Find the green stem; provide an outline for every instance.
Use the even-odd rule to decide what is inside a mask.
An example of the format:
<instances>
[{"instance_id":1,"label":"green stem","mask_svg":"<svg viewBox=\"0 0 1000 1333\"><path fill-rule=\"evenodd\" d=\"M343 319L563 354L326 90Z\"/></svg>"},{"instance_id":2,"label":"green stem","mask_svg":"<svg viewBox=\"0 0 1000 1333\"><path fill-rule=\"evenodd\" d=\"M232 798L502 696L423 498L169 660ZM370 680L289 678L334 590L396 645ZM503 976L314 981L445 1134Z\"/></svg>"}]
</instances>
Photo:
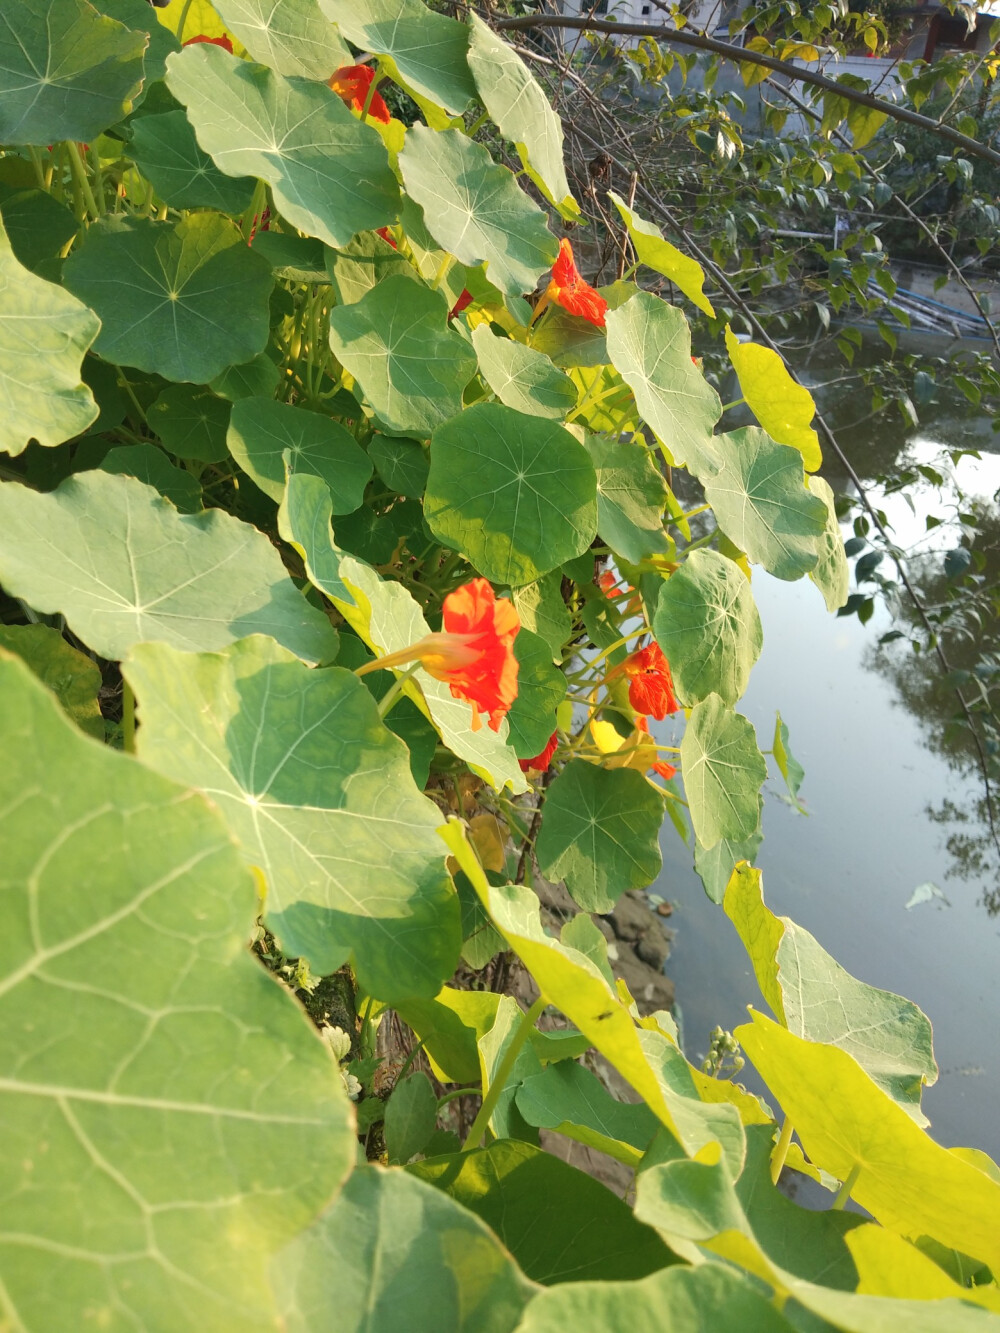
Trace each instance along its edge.
<instances>
[{"instance_id":1,"label":"green stem","mask_svg":"<svg viewBox=\"0 0 1000 1333\"><path fill-rule=\"evenodd\" d=\"M746 401L744 397L741 397L733 401L724 405L722 409L723 413L742 404Z\"/></svg>"},{"instance_id":2,"label":"green stem","mask_svg":"<svg viewBox=\"0 0 1000 1333\"><path fill-rule=\"evenodd\" d=\"M148 425L146 415L131 386L123 372L119 371L118 382L124 389L136 410L140 421L144 424Z\"/></svg>"},{"instance_id":3,"label":"green stem","mask_svg":"<svg viewBox=\"0 0 1000 1333\"><path fill-rule=\"evenodd\" d=\"M47 186L43 167L40 154L36 146L29 146L29 153L31 157L40 189L47 192Z\"/></svg>"},{"instance_id":4,"label":"green stem","mask_svg":"<svg viewBox=\"0 0 1000 1333\"><path fill-rule=\"evenodd\" d=\"M136 729L135 712L135 696L129 684L123 678L122 685L122 717L123 747L126 753L135 754L135 733Z\"/></svg>"},{"instance_id":5,"label":"green stem","mask_svg":"<svg viewBox=\"0 0 1000 1333\"><path fill-rule=\"evenodd\" d=\"M470 1085L454 1089L446 1093L438 1100L437 1105L439 1110L452 1101L464 1096L478 1094L480 1090L479 1085Z\"/></svg>"},{"instance_id":6,"label":"green stem","mask_svg":"<svg viewBox=\"0 0 1000 1333\"><path fill-rule=\"evenodd\" d=\"M422 665L419 659L406 671L397 676L392 685L378 704L378 714L383 720L397 701L406 683Z\"/></svg>"},{"instance_id":7,"label":"green stem","mask_svg":"<svg viewBox=\"0 0 1000 1333\"><path fill-rule=\"evenodd\" d=\"M489 111L484 111L465 132L468 137L472 138L475 134L489 118Z\"/></svg>"},{"instance_id":8,"label":"green stem","mask_svg":"<svg viewBox=\"0 0 1000 1333\"><path fill-rule=\"evenodd\" d=\"M96 145L90 145L90 155L94 179L94 196L100 215L106 211L104 193L104 181L99 151Z\"/></svg>"},{"instance_id":9,"label":"green stem","mask_svg":"<svg viewBox=\"0 0 1000 1333\"><path fill-rule=\"evenodd\" d=\"M493 1079L484 1096L482 1104L462 1148L463 1152L478 1148L485 1133L500 1096L534 1024L546 1006L544 998L540 997L524 1014L510 1042Z\"/></svg>"},{"instance_id":10,"label":"green stem","mask_svg":"<svg viewBox=\"0 0 1000 1333\"><path fill-rule=\"evenodd\" d=\"M842 1210L845 1206L858 1179L861 1169L861 1163L856 1162L847 1177L843 1182L832 1206L833 1210Z\"/></svg>"},{"instance_id":11,"label":"green stem","mask_svg":"<svg viewBox=\"0 0 1000 1333\"><path fill-rule=\"evenodd\" d=\"M423 1047L423 1040L419 1040L409 1053L395 1081L396 1086L402 1082L420 1051Z\"/></svg>"},{"instance_id":12,"label":"green stem","mask_svg":"<svg viewBox=\"0 0 1000 1333\"><path fill-rule=\"evenodd\" d=\"M67 140L66 145L73 174L83 196L84 202L88 211L93 217L97 217L100 213L77 142Z\"/></svg>"},{"instance_id":13,"label":"green stem","mask_svg":"<svg viewBox=\"0 0 1000 1333\"><path fill-rule=\"evenodd\" d=\"M776 1186L785 1162L792 1135L793 1129L790 1119L786 1117L782 1126L777 1144L771 1158L770 1169L772 1183Z\"/></svg>"},{"instance_id":14,"label":"green stem","mask_svg":"<svg viewBox=\"0 0 1000 1333\"><path fill-rule=\"evenodd\" d=\"M183 36L188 15L194 0L187 0L182 10L176 31L176 37L179 44L183 46Z\"/></svg>"}]
</instances>

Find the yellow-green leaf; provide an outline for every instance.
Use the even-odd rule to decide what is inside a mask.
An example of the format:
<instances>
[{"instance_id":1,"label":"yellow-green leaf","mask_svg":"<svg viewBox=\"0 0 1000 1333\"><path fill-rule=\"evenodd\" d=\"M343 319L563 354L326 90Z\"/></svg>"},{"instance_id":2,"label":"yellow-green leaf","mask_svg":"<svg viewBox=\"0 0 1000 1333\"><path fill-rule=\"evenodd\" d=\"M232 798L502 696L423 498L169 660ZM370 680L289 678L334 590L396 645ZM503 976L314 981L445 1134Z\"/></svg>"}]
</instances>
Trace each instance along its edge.
<instances>
[{"instance_id":1,"label":"yellow-green leaf","mask_svg":"<svg viewBox=\"0 0 1000 1333\"><path fill-rule=\"evenodd\" d=\"M727 325L726 346L746 402L765 431L777 442L791 446L801 451L806 471L815 472L823 462L817 434L809 424L815 415L815 404L809 391L791 378L781 357L770 349L753 343L741 343Z\"/></svg>"},{"instance_id":2,"label":"yellow-green leaf","mask_svg":"<svg viewBox=\"0 0 1000 1333\"><path fill-rule=\"evenodd\" d=\"M615 205L625 224L639 261L643 264L666 277L703 312L714 318L716 311L704 293L705 274L700 264L685 254L664 238L656 226L636 213L614 191L609 191L609 196Z\"/></svg>"}]
</instances>

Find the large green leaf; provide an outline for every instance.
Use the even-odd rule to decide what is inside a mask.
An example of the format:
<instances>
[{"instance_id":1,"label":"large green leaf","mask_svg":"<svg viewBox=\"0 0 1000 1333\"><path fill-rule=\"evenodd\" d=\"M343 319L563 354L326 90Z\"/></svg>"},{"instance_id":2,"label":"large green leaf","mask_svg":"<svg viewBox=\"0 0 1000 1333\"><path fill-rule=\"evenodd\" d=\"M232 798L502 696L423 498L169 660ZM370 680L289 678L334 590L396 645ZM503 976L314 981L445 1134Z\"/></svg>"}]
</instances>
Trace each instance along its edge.
<instances>
[{"instance_id":1,"label":"large green leaf","mask_svg":"<svg viewBox=\"0 0 1000 1333\"><path fill-rule=\"evenodd\" d=\"M420 500L424 495L429 468L427 453L418 441L374 435L368 445L368 453L381 480L392 490L404 496Z\"/></svg>"},{"instance_id":2,"label":"large green leaf","mask_svg":"<svg viewBox=\"0 0 1000 1333\"><path fill-rule=\"evenodd\" d=\"M1000 1185L981 1170L935 1142L873 1080L849 1053L837 1047L802 1039L760 1013L752 1012L752 1023L737 1028L733 1033L792 1123L810 1160L842 1181L856 1171L851 1196L885 1227L911 1237L924 1235L987 1264L994 1272L1000 1270Z\"/></svg>"},{"instance_id":3,"label":"large green leaf","mask_svg":"<svg viewBox=\"0 0 1000 1333\"><path fill-rule=\"evenodd\" d=\"M420 96L454 114L460 113L476 94L476 88L467 65L469 30L461 23L428 9L420 0L319 0L323 12L337 24L343 36L360 49L387 56L405 84Z\"/></svg>"},{"instance_id":4,"label":"large green leaf","mask_svg":"<svg viewBox=\"0 0 1000 1333\"><path fill-rule=\"evenodd\" d=\"M655 1333L792 1333L793 1326L774 1309L755 1283L719 1264L706 1264L698 1268L674 1265L636 1282L584 1282L542 1292L529 1306L517 1333Z\"/></svg>"},{"instance_id":5,"label":"large green leaf","mask_svg":"<svg viewBox=\"0 0 1000 1333\"><path fill-rule=\"evenodd\" d=\"M510 297L534 290L540 275L551 267L558 252L558 243L548 228L544 212L520 189L511 171L495 163L487 149L458 130L435 131L418 124L408 131L399 162L407 195L422 207L426 227L438 244L466 265L475 266L485 262L488 281Z\"/></svg>"},{"instance_id":6,"label":"large green leaf","mask_svg":"<svg viewBox=\"0 0 1000 1333\"><path fill-rule=\"evenodd\" d=\"M466 342L447 325L448 306L443 295L401 274L389 275L350 306L336 306L330 313L330 342L333 352L359 384L380 420L392 432L428 435L436 426L461 412L462 392L476 371L476 358Z\"/></svg>"},{"instance_id":7,"label":"large green leaf","mask_svg":"<svg viewBox=\"0 0 1000 1333\"><path fill-rule=\"evenodd\" d=\"M465 553L478 570L492 581L517 586L528 583L588 549L597 531L596 476L586 449L565 428L543 419L529 417L497 403L475 405L434 432L425 504L426 520L437 539Z\"/></svg>"},{"instance_id":8,"label":"large green leaf","mask_svg":"<svg viewBox=\"0 0 1000 1333\"><path fill-rule=\"evenodd\" d=\"M638 261L669 279L689 300L710 317L715 318L715 309L704 293L705 274L700 264L667 241L653 224L640 216L613 191L609 191L609 195L627 228Z\"/></svg>"},{"instance_id":9,"label":"large green leaf","mask_svg":"<svg viewBox=\"0 0 1000 1333\"><path fill-rule=\"evenodd\" d=\"M555 710L566 696L566 679L562 672L553 665L551 652L544 639L522 626L514 641L514 651L518 664L518 693L508 714L509 739L519 759L531 759L543 751L556 727Z\"/></svg>"},{"instance_id":10,"label":"large green leaf","mask_svg":"<svg viewBox=\"0 0 1000 1333\"><path fill-rule=\"evenodd\" d=\"M627 561L635 563L668 548L669 543L664 531L661 516L667 497L666 486L649 450L642 444L633 444L597 436L588 436L587 445L597 476L598 532L608 546Z\"/></svg>"},{"instance_id":11,"label":"large green leaf","mask_svg":"<svg viewBox=\"0 0 1000 1333\"><path fill-rule=\"evenodd\" d=\"M825 503L827 510L825 528L818 542L819 559L815 567L809 571L809 577L822 592L828 611L832 612L840 609L848 599L850 573L835 507L834 494L828 482L818 474L807 478L807 485L810 491Z\"/></svg>"},{"instance_id":12,"label":"large green leaf","mask_svg":"<svg viewBox=\"0 0 1000 1333\"><path fill-rule=\"evenodd\" d=\"M775 917L763 901L760 871L743 865L735 871L726 890L724 907L746 946L762 991L780 1021L798 1036L839 1047L852 1055L873 1080L920 1124L928 1124L919 1107L922 1086L934 1084L938 1075L930 1021L912 1001L858 981L837 963L808 932L786 917Z\"/></svg>"},{"instance_id":13,"label":"large green leaf","mask_svg":"<svg viewBox=\"0 0 1000 1333\"><path fill-rule=\"evenodd\" d=\"M723 838L738 841L752 837L757 832L761 808L760 789L767 776L766 764L758 748L752 724L745 717L727 708L720 696L712 694L692 708L681 745L681 759L685 790L695 833L702 846L709 850Z\"/></svg>"},{"instance_id":14,"label":"large green leaf","mask_svg":"<svg viewBox=\"0 0 1000 1333\"><path fill-rule=\"evenodd\" d=\"M168 54L181 49L173 32L157 20L155 11L148 0L97 0L93 7L100 13L123 24L134 32L145 32L150 40L143 57L144 81L140 93L135 99L135 105L141 103L152 84L162 79L165 71L165 61Z\"/></svg>"},{"instance_id":15,"label":"large green leaf","mask_svg":"<svg viewBox=\"0 0 1000 1333\"><path fill-rule=\"evenodd\" d=\"M64 267L64 285L100 315L101 327L94 349L106 360L162 375L165 379L202 384L233 364L246 362L266 347L269 325L269 298L273 283L270 265L245 245L234 226L218 214L201 211L174 223L114 215L92 225L82 246L71 255Z\"/></svg>"},{"instance_id":16,"label":"large green leaf","mask_svg":"<svg viewBox=\"0 0 1000 1333\"><path fill-rule=\"evenodd\" d=\"M227 434L231 412L231 404L204 387L185 384L169 385L146 410L148 423L168 451L182 459L208 463L220 462L228 457Z\"/></svg>"},{"instance_id":17,"label":"large green leaf","mask_svg":"<svg viewBox=\"0 0 1000 1333\"><path fill-rule=\"evenodd\" d=\"M141 84L147 36L102 15L82 0L15 0L4 4L0 17L0 143L45 146L64 140L89 142L123 117Z\"/></svg>"},{"instance_id":18,"label":"large green leaf","mask_svg":"<svg viewBox=\"0 0 1000 1333\"><path fill-rule=\"evenodd\" d=\"M201 508L201 486L197 477L186 469L174 466L164 452L156 444L124 444L108 451L101 460L101 471L113 472L122 477L135 477L164 496L183 514L192 514Z\"/></svg>"},{"instance_id":19,"label":"large green leaf","mask_svg":"<svg viewBox=\"0 0 1000 1333\"><path fill-rule=\"evenodd\" d=\"M20 657L37 677L55 694L66 714L87 734L102 741L106 735L98 698L102 683L101 671L91 659L71 646L56 629L42 624L0 625L0 647Z\"/></svg>"},{"instance_id":20,"label":"large green leaf","mask_svg":"<svg viewBox=\"0 0 1000 1333\"><path fill-rule=\"evenodd\" d=\"M637 1166L648 1145L661 1126L653 1112L643 1103L626 1103L614 1098L599 1078L581 1065L569 1060L553 1064L522 1082L516 1093L518 1110L529 1124L552 1130L605 1153L632 1167Z\"/></svg>"},{"instance_id":21,"label":"large green leaf","mask_svg":"<svg viewBox=\"0 0 1000 1333\"><path fill-rule=\"evenodd\" d=\"M305 956L320 975L332 973L350 957L364 990L387 1000L412 994L434 995L455 966L460 946L458 902L444 868L437 808L415 788L404 745L379 721L375 702L360 680L340 667L313 672L270 640L254 635L218 654L184 655L163 644L137 644L124 668L140 707L139 751L144 761L170 777L210 793L237 838L247 861L261 869L267 882L266 919L288 955Z\"/></svg>"},{"instance_id":22,"label":"large green leaf","mask_svg":"<svg viewBox=\"0 0 1000 1333\"><path fill-rule=\"evenodd\" d=\"M801 453L790 446L776 443L759 427L748 427L713 438L719 464L713 476L703 477L706 499L713 509L722 531L752 560L780 579L795 580L817 565L819 540L823 537L827 522L827 507L823 500L805 488Z\"/></svg>"},{"instance_id":23,"label":"large green leaf","mask_svg":"<svg viewBox=\"0 0 1000 1333\"><path fill-rule=\"evenodd\" d=\"M371 461L349 432L337 422L320 414L265 398L245 398L233 405L228 435L228 447L234 458L264 492L280 503L285 491L285 451L289 453L289 465L293 471L306 472L321 477L329 488L335 514L351 513L361 505L373 468Z\"/></svg>"},{"instance_id":24,"label":"large green leaf","mask_svg":"<svg viewBox=\"0 0 1000 1333\"><path fill-rule=\"evenodd\" d=\"M572 617L562 595L562 577L560 571L553 571L536 581L512 590L512 600L518 612L522 627L536 633L546 641L554 661L561 661L563 648L570 636L572 628Z\"/></svg>"},{"instance_id":25,"label":"large green leaf","mask_svg":"<svg viewBox=\"0 0 1000 1333\"><path fill-rule=\"evenodd\" d=\"M51 447L85 431L99 416L91 390L81 380L82 360L100 330L100 320L71 294L31 273L15 256L2 222L0 222L0 451L18 455L32 439Z\"/></svg>"},{"instance_id":26,"label":"large green leaf","mask_svg":"<svg viewBox=\"0 0 1000 1333\"><path fill-rule=\"evenodd\" d=\"M310 580L332 600L353 629L379 656L413 644L430 631L417 602L400 582L382 579L374 570L340 550L333 542L330 524L331 506L329 490L319 478L300 473L291 474L279 517L280 533L301 551ZM471 705L452 696L448 685L422 672L408 681L404 690L430 718L447 747L499 791L508 783L516 794L527 788L512 748L506 744L507 724L503 722L498 733L484 726L473 732Z\"/></svg>"},{"instance_id":27,"label":"large green leaf","mask_svg":"<svg viewBox=\"0 0 1000 1333\"><path fill-rule=\"evenodd\" d=\"M325 83L285 77L271 70L231 56L220 48L206 43L190 47L168 59L167 84L174 96L185 105L199 143L225 175L260 177L270 185L276 206L283 217L299 229L334 246L345 246L356 232L394 222L399 206L398 188L381 138L373 128L359 122Z\"/></svg>"},{"instance_id":28,"label":"large green leaf","mask_svg":"<svg viewBox=\"0 0 1000 1333\"><path fill-rule=\"evenodd\" d=\"M358 301L384 278L392 274L400 274L418 283L420 275L410 260L374 231L360 232L347 246L336 249L327 248L325 258L328 275L339 305L346 306Z\"/></svg>"},{"instance_id":29,"label":"large green leaf","mask_svg":"<svg viewBox=\"0 0 1000 1333\"><path fill-rule=\"evenodd\" d=\"M673 1257L654 1231L637 1223L630 1208L592 1177L529 1144L508 1139L460 1155L434 1158L409 1166L408 1173L433 1184L472 1211L493 1229L529 1277L546 1285L600 1278L609 1280L641 1277L671 1262Z\"/></svg>"},{"instance_id":30,"label":"large green leaf","mask_svg":"<svg viewBox=\"0 0 1000 1333\"><path fill-rule=\"evenodd\" d=\"M214 0L214 7L228 29L246 48L252 59L284 75L327 81L339 67L353 63L353 58L334 25L325 18L317 0Z\"/></svg>"},{"instance_id":31,"label":"large green leaf","mask_svg":"<svg viewBox=\"0 0 1000 1333\"><path fill-rule=\"evenodd\" d=\"M692 361L690 329L682 312L650 293L638 292L617 309L607 312L607 350L609 359L633 391L640 413L670 454L674 463L685 466L701 478L714 472L718 465L713 430L723 411L718 395Z\"/></svg>"},{"instance_id":32,"label":"large green leaf","mask_svg":"<svg viewBox=\"0 0 1000 1333\"><path fill-rule=\"evenodd\" d=\"M17 260L34 273L44 262L53 260L79 229L79 223L67 206L57 201L53 196L38 188L18 189L0 184L0 211L3 227ZM8 157L7 161L25 161Z\"/></svg>"},{"instance_id":33,"label":"large green leaf","mask_svg":"<svg viewBox=\"0 0 1000 1333\"><path fill-rule=\"evenodd\" d=\"M195 515L181 515L150 487L126 477L95 470L70 477L54 492L41 494L14 483L0 484L0 580L7 592L45 613L62 613L73 631L102 657L120 660L133 644L147 640L163 641L186 651L214 650L252 633L268 634L308 662L331 659L338 639L325 616L305 600L286 573L277 550L259 530L218 509Z\"/></svg>"},{"instance_id":34,"label":"large green leaf","mask_svg":"<svg viewBox=\"0 0 1000 1333\"><path fill-rule=\"evenodd\" d=\"M267 1256L305 1227L351 1168L355 1151L353 1120L337 1069L287 991L269 978L245 947L256 907L253 886L217 813L206 802L127 757L80 735L20 661L0 661L0 732L5 737L0 793L5 939L0 987L0 1103L7 1147L0 1170L5 1236L0 1253L5 1319L19 1330L100 1328L199 1329L209 1333L276 1327L265 1276Z\"/></svg>"},{"instance_id":35,"label":"large green leaf","mask_svg":"<svg viewBox=\"0 0 1000 1333\"><path fill-rule=\"evenodd\" d=\"M688 707L715 693L727 704L734 705L744 692L763 643L762 628L749 581L735 563L711 549L694 550L681 567L661 586L653 623L655 636L669 661L678 698Z\"/></svg>"},{"instance_id":36,"label":"large green leaf","mask_svg":"<svg viewBox=\"0 0 1000 1333\"><path fill-rule=\"evenodd\" d=\"M707 896L714 902L721 905L734 868L739 861L745 860L751 863L755 860L763 838L759 830L745 840L722 839L709 850L696 841L694 848L694 869L701 879Z\"/></svg>"},{"instance_id":37,"label":"large green leaf","mask_svg":"<svg viewBox=\"0 0 1000 1333\"><path fill-rule=\"evenodd\" d=\"M480 372L489 387L506 406L530 415L550 418L561 421L576 403L577 393L573 382L544 355L510 338L494 336L489 325L482 324L473 329L472 337L479 363Z\"/></svg>"},{"instance_id":38,"label":"large green leaf","mask_svg":"<svg viewBox=\"0 0 1000 1333\"><path fill-rule=\"evenodd\" d=\"M159 197L177 209L210 208L229 214L240 214L250 207L256 182L246 177L235 179L222 173L198 144L194 131L183 109L141 117L134 122L130 154L144 176L153 186Z\"/></svg>"},{"instance_id":39,"label":"large green leaf","mask_svg":"<svg viewBox=\"0 0 1000 1333\"><path fill-rule=\"evenodd\" d=\"M609 912L625 890L645 887L655 879L662 866L658 835L663 816L663 797L640 773L626 768L608 769L580 760L573 760L548 788L541 828L535 846L542 873L552 880L563 880L572 897L587 911Z\"/></svg>"},{"instance_id":40,"label":"large green leaf","mask_svg":"<svg viewBox=\"0 0 1000 1333\"><path fill-rule=\"evenodd\" d=\"M515 145L524 168L548 200L566 218L578 217L580 210L570 191L563 161L563 131L561 121L542 89L516 51L482 21L474 11L470 11L471 34L467 59L481 100L503 136Z\"/></svg>"},{"instance_id":41,"label":"large green leaf","mask_svg":"<svg viewBox=\"0 0 1000 1333\"><path fill-rule=\"evenodd\" d=\"M536 1288L528 1282L497 1238L478 1217L445 1194L404 1171L367 1166L357 1168L332 1206L272 1261L271 1274L286 1333L403 1333L480 1333L512 1333Z\"/></svg>"}]
</instances>

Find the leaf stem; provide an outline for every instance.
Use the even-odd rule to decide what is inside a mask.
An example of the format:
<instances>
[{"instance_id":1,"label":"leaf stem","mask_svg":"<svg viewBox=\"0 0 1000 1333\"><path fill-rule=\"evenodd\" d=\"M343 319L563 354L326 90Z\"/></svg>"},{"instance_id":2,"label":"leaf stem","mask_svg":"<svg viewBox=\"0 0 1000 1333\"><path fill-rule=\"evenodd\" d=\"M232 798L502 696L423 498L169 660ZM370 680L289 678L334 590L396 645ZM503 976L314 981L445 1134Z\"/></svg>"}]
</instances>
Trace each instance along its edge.
<instances>
[{"instance_id":1,"label":"leaf stem","mask_svg":"<svg viewBox=\"0 0 1000 1333\"><path fill-rule=\"evenodd\" d=\"M194 0L187 0L181 12L176 32L176 37L179 45L183 46L183 35L188 15Z\"/></svg>"},{"instance_id":2,"label":"leaf stem","mask_svg":"<svg viewBox=\"0 0 1000 1333\"><path fill-rule=\"evenodd\" d=\"M82 194L84 203L89 213L96 218L100 213L79 148L76 142L67 139L66 146L72 171Z\"/></svg>"},{"instance_id":3,"label":"leaf stem","mask_svg":"<svg viewBox=\"0 0 1000 1333\"><path fill-rule=\"evenodd\" d=\"M480 1144L504 1087L535 1022L546 1006L546 1002L542 996L522 1015L520 1023L507 1048L489 1088L485 1093L482 1104L462 1148L463 1152L477 1148Z\"/></svg>"},{"instance_id":4,"label":"leaf stem","mask_svg":"<svg viewBox=\"0 0 1000 1333\"><path fill-rule=\"evenodd\" d=\"M454 1089L444 1094L438 1099L437 1104L439 1110L452 1101L460 1097L477 1094L481 1091L479 1085L475 1084Z\"/></svg>"},{"instance_id":5,"label":"leaf stem","mask_svg":"<svg viewBox=\"0 0 1000 1333\"><path fill-rule=\"evenodd\" d=\"M398 675L387 692L379 702L377 710L380 718L383 720L397 701L407 682L422 665L418 659L408 670Z\"/></svg>"},{"instance_id":6,"label":"leaf stem","mask_svg":"<svg viewBox=\"0 0 1000 1333\"><path fill-rule=\"evenodd\" d=\"M832 1205L832 1210L842 1210L845 1206L858 1179L861 1169L861 1162L856 1162L843 1183Z\"/></svg>"},{"instance_id":7,"label":"leaf stem","mask_svg":"<svg viewBox=\"0 0 1000 1333\"><path fill-rule=\"evenodd\" d=\"M793 1131L791 1120L787 1116L783 1123L778 1140L770 1161L770 1171L772 1184L777 1185L780 1174L785 1162Z\"/></svg>"}]
</instances>

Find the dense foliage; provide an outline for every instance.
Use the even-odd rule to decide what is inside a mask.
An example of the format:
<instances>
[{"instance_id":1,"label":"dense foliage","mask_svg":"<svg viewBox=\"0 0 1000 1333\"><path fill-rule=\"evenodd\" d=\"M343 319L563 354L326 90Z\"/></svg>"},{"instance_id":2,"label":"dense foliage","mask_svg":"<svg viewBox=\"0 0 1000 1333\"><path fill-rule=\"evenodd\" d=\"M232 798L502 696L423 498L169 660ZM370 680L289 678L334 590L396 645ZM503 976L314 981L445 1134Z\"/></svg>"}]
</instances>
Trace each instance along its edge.
<instances>
[{"instance_id":1,"label":"dense foliage","mask_svg":"<svg viewBox=\"0 0 1000 1333\"><path fill-rule=\"evenodd\" d=\"M739 340L715 313L700 268L620 195L610 199L636 260L631 274L598 292L580 274L562 230L580 214L564 173L561 123L520 56L475 15L462 23L409 0L182 0L155 12L141 0L9 0L0 16L0 448L0 640L4 913L0 1325L22 1330L585 1330L990 1329L1000 1311L1000 1171L975 1148L943 1148L928 1135L919 1094L937 1075L929 1020L909 1001L854 980L803 929L769 912L755 867L767 759L738 703L762 644L751 575L812 579L832 613L848 599L847 563L808 396L767 346ZM747 949L763 1002L732 1037L719 1033L707 1071L686 1061L668 1012L640 1016L593 918L656 877L666 816ZM727 430L721 399L693 354L685 308L707 316L705 354L729 360L755 424ZM599 1149L636 1173L627 1202L539 1146L541 1130ZM557 933L539 909L541 879L562 883L579 910ZM830 1208L808 1212L775 1187L782 1169L830 1191ZM794 799L802 776L780 717L767 752ZM406 1065L384 1057L392 1024L415 1033ZM684 309L641 287L659 275L675 284ZM766 1096L733 1081L746 1060ZM471 1125L451 1112L472 1095Z\"/></svg>"}]
</instances>

